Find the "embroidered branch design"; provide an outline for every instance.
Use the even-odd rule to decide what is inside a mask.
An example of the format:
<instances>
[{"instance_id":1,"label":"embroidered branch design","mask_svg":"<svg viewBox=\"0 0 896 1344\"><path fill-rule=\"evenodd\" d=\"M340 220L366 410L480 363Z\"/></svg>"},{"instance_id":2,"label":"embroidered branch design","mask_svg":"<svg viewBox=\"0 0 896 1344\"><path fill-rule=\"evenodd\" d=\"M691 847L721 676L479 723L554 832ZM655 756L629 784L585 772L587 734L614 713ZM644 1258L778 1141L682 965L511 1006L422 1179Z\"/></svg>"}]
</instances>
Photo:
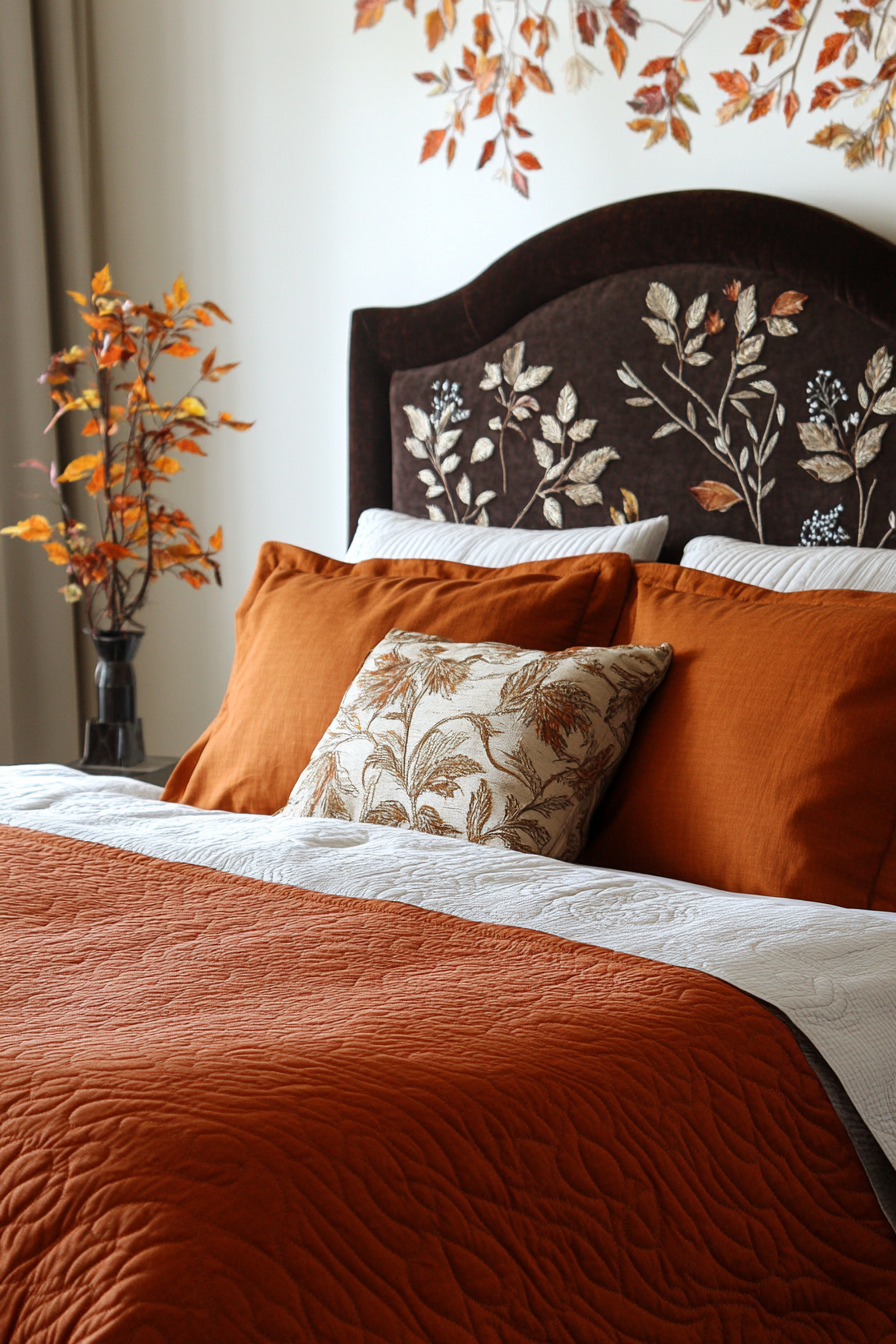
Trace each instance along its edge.
<instances>
[{"instance_id":1,"label":"embroidered branch design","mask_svg":"<svg viewBox=\"0 0 896 1344\"><path fill-rule=\"evenodd\" d=\"M537 462L543 470L542 478L528 502L519 513L512 526L518 527L537 499L541 500L545 519L552 527L563 528L563 509L559 496L564 495L579 507L604 503L603 493L596 483L609 463L621 457L614 447L607 446L586 452L583 457L577 457L579 447L591 438L597 423L596 419L575 420L578 398L571 384L566 382L558 397L554 414L541 415L540 422L543 439L533 439L533 448ZM622 489L626 516L621 517L614 508L610 510L615 522L634 521L638 516L638 504L633 492Z\"/></svg>"},{"instance_id":2,"label":"embroidered branch design","mask_svg":"<svg viewBox=\"0 0 896 1344\"><path fill-rule=\"evenodd\" d=\"M474 500L472 483L465 472L452 488L451 478L461 465L461 454L452 451L463 433L463 429L450 429L450 425L468 419L471 411L462 407L463 400L458 383L436 382L433 386L432 410L430 414L409 404L403 408L408 418L412 434L405 439L405 447L416 459L430 463L418 471L418 477L426 487L426 498L431 501L443 495L455 522L473 522L487 527L489 521L485 506L495 497L495 490L481 491ZM436 521L447 521L441 506L431 503L427 506L430 519ZM474 446L472 461L484 460L481 449Z\"/></svg>"},{"instance_id":3,"label":"embroidered branch design","mask_svg":"<svg viewBox=\"0 0 896 1344\"><path fill-rule=\"evenodd\" d=\"M604 503L603 492L596 482L610 463L621 459L615 448L607 446L578 455L581 446L593 436L598 419L575 419L579 397L568 381L560 391L553 414L541 414L541 403L531 394L553 374L553 366L525 365L525 342L518 342L504 353L501 363L486 362L480 390L493 392L500 413L490 418L487 425L498 441L484 434L474 441L469 466L489 460L497 450L501 464L502 492L507 494L509 448L519 440L529 443L524 425L538 414L542 437L531 442L542 476L530 497L510 526L519 527L537 500L541 500L544 517L550 526L560 529L564 526L562 496L580 507ZM429 464L417 471L429 501L443 498L454 522L490 526L487 506L498 494L493 489L475 493L471 477L465 470L454 484L451 479L462 465L461 453L454 451L463 431L447 427L458 418L457 407L461 400L458 383L451 384L452 401L446 401L448 383L437 384L432 415L410 404L404 407L413 435L405 440L405 447L416 458ZM616 525L638 520L639 504L633 492L620 486L623 510L608 509ZM440 503L426 505L432 521L447 521L446 514Z\"/></svg>"},{"instance_id":4,"label":"embroidered branch design","mask_svg":"<svg viewBox=\"0 0 896 1344\"><path fill-rule=\"evenodd\" d=\"M857 398L860 408L842 417L837 408L850 400L844 384L828 370L819 370L806 389L810 420L797 426L803 446L813 456L801 459L799 465L817 480L830 484L838 484L854 478L858 495L857 546L863 545L868 525L871 502L878 481L875 476L867 487L862 473L878 458L888 426L885 422L869 425L871 415L885 417L896 415L896 387L886 388L893 374L893 360L886 347L880 347L867 363L863 380L858 383ZM896 528L896 511L891 511L888 518L888 530L877 546L882 547Z\"/></svg>"},{"instance_id":5,"label":"embroidered branch design","mask_svg":"<svg viewBox=\"0 0 896 1344\"><path fill-rule=\"evenodd\" d=\"M479 385L482 390L495 390L495 399L501 408L501 413L489 420L488 428L498 434L498 448L502 474L502 491L507 493L507 470L505 454L505 436L510 432L515 433L525 441L526 435L520 423L529 419L540 411L539 401L528 393L545 383L553 371L552 366L525 366L525 342L518 342L506 351L500 365L486 362L484 375ZM493 442L486 437L478 441L481 456L479 460L486 460L494 450Z\"/></svg>"},{"instance_id":6,"label":"embroidered branch design","mask_svg":"<svg viewBox=\"0 0 896 1344\"><path fill-rule=\"evenodd\" d=\"M694 387L689 369L705 367L714 357L702 348L709 337L719 336L727 324L717 309L709 310L709 293L700 294L687 308L682 327L679 323L680 302L672 289L660 281L650 284L646 301L651 316L643 318L659 344L673 350L672 366L665 361L661 369L679 392L668 400L653 390L625 360L616 373L624 385L642 394L626 399L629 405L645 408L654 405L668 418L651 436L657 440L685 430L734 476L738 486L709 479L689 488L697 501L707 511L724 512L744 502L760 541L764 541L762 505L775 486L775 477L762 475L778 443L786 412L773 382L763 376L768 366L761 362L767 335L783 339L799 331L790 318L801 311L808 296L787 290L776 299L768 316L761 319L768 332L757 332L758 315L755 286L743 287L737 279L724 288L724 297L734 305L734 346L729 355L729 369L721 395L713 405ZM733 408L745 421L745 431L729 417ZM770 398L761 409L750 404Z\"/></svg>"}]
</instances>

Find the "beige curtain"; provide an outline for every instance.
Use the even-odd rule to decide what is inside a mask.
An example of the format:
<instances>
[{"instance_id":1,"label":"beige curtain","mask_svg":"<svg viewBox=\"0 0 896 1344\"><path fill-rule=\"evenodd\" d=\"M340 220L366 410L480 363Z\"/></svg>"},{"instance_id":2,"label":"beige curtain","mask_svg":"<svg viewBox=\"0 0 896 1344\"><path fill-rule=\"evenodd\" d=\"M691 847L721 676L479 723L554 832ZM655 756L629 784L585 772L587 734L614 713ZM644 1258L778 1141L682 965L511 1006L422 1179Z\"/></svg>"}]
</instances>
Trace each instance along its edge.
<instances>
[{"instance_id":1,"label":"beige curtain","mask_svg":"<svg viewBox=\"0 0 896 1344\"><path fill-rule=\"evenodd\" d=\"M51 351L82 337L63 302L65 288L82 288L90 273L99 236L88 203L99 195L90 177L90 0L0 0L0 516L4 525L36 512L52 515L52 501L39 473L18 469L15 464L28 457L66 459L74 446L42 433L49 417L47 392L35 382ZM39 546L4 537L0 542L0 763L71 760L79 754L80 719L86 706L90 661L85 655L76 615L58 595L65 574L50 564ZM83 691L79 710L79 658Z\"/></svg>"}]
</instances>

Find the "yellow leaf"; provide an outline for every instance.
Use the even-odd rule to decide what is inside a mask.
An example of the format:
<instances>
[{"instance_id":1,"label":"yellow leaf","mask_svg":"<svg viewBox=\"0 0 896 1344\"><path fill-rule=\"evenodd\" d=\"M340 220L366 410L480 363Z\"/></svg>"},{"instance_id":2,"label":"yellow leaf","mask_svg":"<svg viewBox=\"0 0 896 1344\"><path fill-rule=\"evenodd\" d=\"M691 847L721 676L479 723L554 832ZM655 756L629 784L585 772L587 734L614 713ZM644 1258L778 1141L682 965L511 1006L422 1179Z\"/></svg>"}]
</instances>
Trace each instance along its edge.
<instances>
[{"instance_id":1,"label":"yellow leaf","mask_svg":"<svg viewBox=\"0 0 896 1344\"><path fill-rule=\"evenodd\" d=\"M41 515L32 515L28 519L22 520L15 525L0 529L0 534L16 536L26 541L48 542L52 536L52 527L46 518Z\"/></svg>"},{"instance_id":2,"label":"yellow leaf","mask_svg":"<svg viewBox=\"0 0 896 1344\"><path fill-rule=\"evenodd\" d=\"M69 553L67 548L60 543L55 542L44 543L43 547L52 562L57 565L66 565L69 561Z\"/></svg>"},{"instance_id":3,"label":"yellow leaf","mask_svg":"<svg viewBox=\"0 0 896 1344\"><path fill-rule=\"evenodd\" d=\"M206 300L203 304L204 307L214 313L219 319L230 323L231 319L223 311L219 306L211 301Z\"/></svg>"},{"instance_id":4,"label":"yellow leaf","mask_svg":"<svg viewBox=\"0 0 896 1344\"><path fill-rule=\"evenodd\" d=\"M67 290L67 294L80 306L86 306L87 300L84 295L77 291Z\"/></svg>"},{"instance_id":5,"label":"yellow leaf","mask_svg":"<svg viewBox=\"0 0 896 1344\"><path fill-rule=\"evenodd\" d=\"M620 493L623 497L625 520L630 522L639 520L639 503L637 498L634 493L624 487L620 487Z\"/></svg>"},{"instance_id":6,"label":"yellow leaf","mask_svg":"<svg viewBox=\"0 0 896 1344\"><path fill-rule=\"evenodd\" d=\"M104 489L105 481L102 461L100 461L95 468L92 475L85 488L90 495L94 496Z\"/></svg>"},{"instance_id":7,"label":"yellow leaf","mask_svg":"<svg viewBox=\"0 0 896 1344\"><path fill-rule=\"evenodd\" d=\"M102 269L94 274L91 284L91 288L94 295L100 295L108 293L112 286L112 282L109 265L107 263Z\"/></svg>"},{"instance_id":8,"label":"yellow leaf","mask_svg":"<svg viewBox=\"0 0 896 1344\"><path fill-rule=\"evenodd\" d=\"M173 284L173 297L178 307L184 307L189 303L190 295L181 273Z\"/></svg>"},{"instance_id":9,"label":"yellow leaf","mask_svg":"<svg viewBox=\"0 0 896 1344\"><path fill-rule=\"evenodd\" d=\"M176 543L160 549L157 553L157 559L160 568L166 568L174 564L183 564L193 560L196 556L201 554L201 548L192 539L184 543Z\"/></svg>"},{"instance_id":10,"label":"yellow leaf","mask_svg":"<svg viewBox=\"0 0 896 1344\"><path fill-rule=\"evenodd\" d=\"M119 561L128 558L138 560L141 558L127 547L115 542L101 542L96 545L96 550L107 559L111 561Z\"/></svg>"},{"instance_id":11,"label":"yellow leaf","mask_svg":"<svg viewBox=\"0 0 896 1344\"><path fill-rule=\"evenodd\" d=\"M359 29L372 27L381 20L384 10L384 0L381 4L378 0L356 0L356 13L354 31Z\"/></svg>"},{"instance_id":12,"label":"yellow leaf","mask_svg":"<svg viewBox=\"0 0 896 1344\"><path fill-rule=\"evenodd\" d=\"M222 528L220 525L209 539L209 550L216 552L221 550L223 543L223 537Z\"/></svg>"},{"instance_id":13,"label":"yellow leaf","mask_svg":"<svg viewBox=\"0 0 896 1344\"><path fill-rule=\"evenodd\" d=\"M80 480L89 475L93 472L98 463L102 462L102 453L94 453L80 456L74 459L57 478L57 483L68 483Z\"/></svg>"},{"instance_id":14,"label":"yellow leaf","mask_svg":"<svg viewBox=\"0 0 896 1344\"><path fill-rule=\"evenodd\" d=\"M102 460L102 455L97 455L99 460L91 478L85 487L88 493L94 496L104 489L106 485ZM110 488L120 483L125 474L124 464L114 463L109 470L109 484Z\"/></svg>"},{"instance_id":15,"label":"yellow leaf","mask_svg":"<svg viewBox=\"0 0 896 1344\"><path fill-rule=\"evenodd\" d=\"M163 352L178 358L190 358L199 352L199 347L194 345L185 339L180 339L168 345L162 347Z\"/></svg>"},{"instance_id":16,"label":"yellow leaf","mask_svg":"<svg viewBox=\"0 0 896 1344\"><path fill-rule=\"evenodd\" d=\"M171 456L165 455L160 455L152 464L156 471L170 475L182 470L181 464Z\"/></svg>"},{"instance_id":17,"label":"yellow leaf","mask_svg":"<svg viewBox=\"0 0 896 1344\"><path fill-rule=\"evenodd\" d=\"M252 428L255 422L247 422L236 420L227 412L222 412L219 418L221 423L226 425L232 429L243 432Z\"/></svg>"},{"instance_id":18,"label":"yellow leaf","mask_svg":"<svg viewBox=\"0 0 896 1344\"><path fill-rule=\"evenodd\" d=\"M178 572L178 577L188 582L193 588L198 589L205 584L209 582L202 574L195 570L187 569L183 569Z\"/></svg>"},{"instance_id":19,"label":"yellow leaf","mask_svg":"<svg viewBox=\"0 0 896 1344\"><path fill-rule=\"evenodd\" d=\"M203 403L197 398L190 396L182 398L178 405L178 415L194 418L205 418L207 411Z\"/></svg>"},{"instance_id":20,"label":"yellow leaf","mask_svg":"<svg viewBox=\"0 0 896 1344\"><path fill-rule=\"evenodd\" d=\"M441 14L437 8L426 14L424 23L428 50L432 50L445 36L446 28Z\"/></svg>"}]
</instances>

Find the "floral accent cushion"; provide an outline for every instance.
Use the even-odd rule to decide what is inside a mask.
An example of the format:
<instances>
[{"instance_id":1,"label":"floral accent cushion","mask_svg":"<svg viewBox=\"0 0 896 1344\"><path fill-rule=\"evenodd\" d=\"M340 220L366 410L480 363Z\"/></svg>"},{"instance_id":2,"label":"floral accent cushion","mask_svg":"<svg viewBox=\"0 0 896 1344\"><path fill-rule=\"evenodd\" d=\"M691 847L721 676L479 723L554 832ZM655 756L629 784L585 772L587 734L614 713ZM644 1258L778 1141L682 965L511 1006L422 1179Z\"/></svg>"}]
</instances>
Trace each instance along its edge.
<instances>
[{"instance_id":1,"label":"floral accent cushion","mask_svg":"<svg viewBox=\"0 0 896 1344\"><path fill-rule=\"evenodd\" d=\"M327 817L400 827L569 860L576 857L584 845L591 816L606 791L628 747L639 713L666 673L672 658L672 647L577 648L547 654L498 643L458 643L428 635L392 630L370 653L343 699L338 712L293 789L283 814Z\"/></svg>"}]
</instances>

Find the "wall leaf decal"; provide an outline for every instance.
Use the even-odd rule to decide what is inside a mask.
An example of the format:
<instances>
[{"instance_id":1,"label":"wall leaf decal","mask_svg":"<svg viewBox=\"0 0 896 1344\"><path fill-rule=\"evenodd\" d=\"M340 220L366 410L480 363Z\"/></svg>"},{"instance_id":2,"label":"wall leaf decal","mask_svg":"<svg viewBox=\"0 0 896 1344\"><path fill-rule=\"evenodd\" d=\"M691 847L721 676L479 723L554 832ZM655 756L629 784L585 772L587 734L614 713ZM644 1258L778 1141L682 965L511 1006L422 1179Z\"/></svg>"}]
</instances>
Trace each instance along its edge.
<instances>
[{"instance_id":1,"label":"wall leaf decal","mask_svg":"<svg viewBox=\"0 0 896 1344\"><path fill-rule=\"evenodd\" d=\"M896 11L892 0L861 0L861 8L837 9L838 0L738 0L754 11L769 11L738 56L752 58L744 70L736 57L731 68L710 73L724 97L715 114L719 126L744 116L751 123L779 113L787 130L806 112L836 110L836 116L815 132L808 144L841 152L848 169L871 164L891 168L896 160ZM461 50L437 69L415 73L430 95L443 100L445 124L426 132L419 162L444 155L449 167L471 123L482 122L487 134L479 152L477 170L496 160L497 176L528 199L530 174L543 167L538 157L519 143L532 137L517 111L528 94L555 92L547 61L559 35L549 0L478 0L468 39L460 37L456 0L436 0L435 6L421 15L428 51L453 38ZM690 0L686 26L677 30L668 20L668 0L645 0L640 11L624 0L566 0L572 53L562 68L567 89L574 92L586 86L599 68L595 63L600 49L620 80L629 66L630 46L647 29L660 28L671 36L669 53L648 60L638 72L640 83L627 101L635 116L626 123L648 149L664 141L690 152L694 137L688 118L700 112L687 87L691 75L684 54L708 25L728 18L734 0ZM393 0L355 0L355 30L376 26ZM417 18L416 0L402 0L404 9ZM823 71L830 72L813 86L812 79Z\"/></svg>"}]
</instances>

